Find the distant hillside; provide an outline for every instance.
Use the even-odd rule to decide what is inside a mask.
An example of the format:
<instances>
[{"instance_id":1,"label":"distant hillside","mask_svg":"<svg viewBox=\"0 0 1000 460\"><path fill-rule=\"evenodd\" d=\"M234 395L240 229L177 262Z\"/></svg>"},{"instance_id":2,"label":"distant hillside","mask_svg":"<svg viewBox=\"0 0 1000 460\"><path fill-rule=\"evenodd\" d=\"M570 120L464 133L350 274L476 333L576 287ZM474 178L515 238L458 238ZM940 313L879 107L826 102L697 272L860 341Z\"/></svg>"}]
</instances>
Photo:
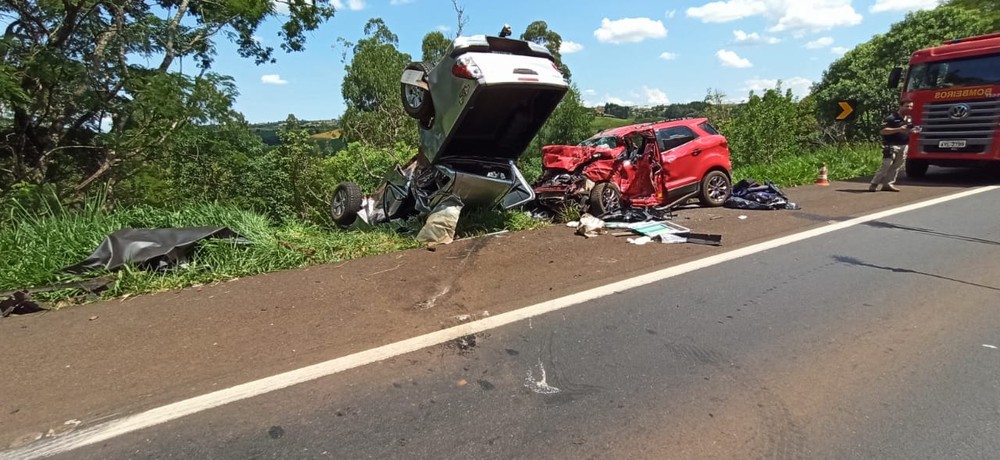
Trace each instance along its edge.
<instances>
[{"instance_id":1,"label":"distant hillside","mask_svg":"<svg viewBox=\"0 0 1000 460\"><path fill-rule=\"evenodd\" d=\"M319 140L334 140L340 138L339 120L332 119L330 120L299 120L299 124L310 134L312 138ZM280 144L277 133L280 128L284 125L284 121L272 122L250 124L250 128L268 145L276 145Z\"/></svg>"},{"instance_id":2,"label":"distant hillside","mask_svg":"<svg viewBox=\"0 0 1000 460\"><path fill-rule=\"evenodd\" d=\"M635 118L625 118L625 119L608 116L595 116L591 125L594 132L599 132L608 129L615 128L635 123Z\"/></svg>"}]
</instances>

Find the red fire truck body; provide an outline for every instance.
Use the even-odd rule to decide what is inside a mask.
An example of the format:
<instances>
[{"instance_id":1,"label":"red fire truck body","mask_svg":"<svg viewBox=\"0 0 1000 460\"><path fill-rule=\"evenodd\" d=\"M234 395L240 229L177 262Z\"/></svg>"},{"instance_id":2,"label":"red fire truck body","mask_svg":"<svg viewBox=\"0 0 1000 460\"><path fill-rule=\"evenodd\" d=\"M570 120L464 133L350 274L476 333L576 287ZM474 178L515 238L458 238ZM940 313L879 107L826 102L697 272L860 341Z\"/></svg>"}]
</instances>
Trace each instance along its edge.
<instances>
[{"instance_id":1,"label":"red fire truck body","mask_svg":"<svg viewBox=\"0 0 1000 460\"><path fill-rule=\"evenodd\" d=\"M922 128L919 133L911 135L906 171L909 177L920 177L927 173L928 166L961 167L993 165L1000 166L1000 68L1000 33L948 41L940 46L919 50L912 54L901 96L914 101L913 122Z\"/></svg>"}]
</instances>

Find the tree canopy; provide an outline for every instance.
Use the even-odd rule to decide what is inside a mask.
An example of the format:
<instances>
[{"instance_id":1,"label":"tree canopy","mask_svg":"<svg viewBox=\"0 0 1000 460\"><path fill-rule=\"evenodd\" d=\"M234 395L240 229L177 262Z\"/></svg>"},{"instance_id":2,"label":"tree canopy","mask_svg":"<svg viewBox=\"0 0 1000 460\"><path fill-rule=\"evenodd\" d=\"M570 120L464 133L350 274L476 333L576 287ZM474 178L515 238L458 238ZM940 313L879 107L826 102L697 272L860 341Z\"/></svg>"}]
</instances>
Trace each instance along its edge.
<instances>
[{"instance_id":1,"label":"tree canopy","mask_svg":"<svg viewBox=\"0 0 1000 460\"><path fill-rule=\"evenodd\" d=\"M240 55L257 63L274 62L273 49L260 43L254 35L268 18L280 17L283 23L279 33L284 51L301 51L305 48L306 34L333 16L334 10L326 0L233 0L221 2L178 0L134 1L94 0L4 0L0 2L0 16L9 19L0 44L0 94L4 99L0 144L0 189L15 183L76 182L76 191L105 176L112 182L122 164L141 161L165 148L179 132L194 124L219 122L240 117L230 109L237 90L230 78L210 72L219 37L236 43ZM194 72L182 73L174 68L183 58L192 61Z\"/></svg>"},{"instance_id":2,"label":"tree canopy","mask_svg":"<svg viewBox=\"0 0 1000 460\"><path fill-rule=\"evenodd\" d=\"M345 43L352 49L351 61L345 66L346 73L342 86L342 92L347 108L341 120L347 138L351 141L360 141L372 146L387 147L403 142L412 145L416 144L417 129L415 121L405 114L400 99L399 77L411 59L410 55L397 50L398 39L380 18L369 19L364 28L365 37L354 44Z\"/></svg>"},{"instance_id":3,"label":"tree canopy","mask_svg":"<svg viewBox=\"0 0 1000 460\"><path fill-rule=\"evenodd\" d=\"M571 73L569 67L562 63L560 50L562 42L561 35L549 29L546 22L540 20L530 23L520 37L522 40L529 41L545 46L553 56L560 70L568 81L571 79Z\"/></svg>"},{"instance_id":4,"label":"tree canopy","mask_svg":"<svg viewBox=\"0 0 1000 460\"><path fill-rule=\"evenodd\" d=\"M859 101L860 106L857 121L848 133L851 137L872 139L876 137L881 118L895 107L899 97L899 89L887 88L888 74L893 67L905 65L910 55L919 49L940 44L948 39L986 33L990 28L988 20L976 11L950 6L942 6L935 9L910 13L904 20L893 25L886 34L878 35L849 51L842 57L830 65L813 89L817 105L817 118L832 121L840 110L836 102L853 99Z\"/></svg>"}]
</instances>

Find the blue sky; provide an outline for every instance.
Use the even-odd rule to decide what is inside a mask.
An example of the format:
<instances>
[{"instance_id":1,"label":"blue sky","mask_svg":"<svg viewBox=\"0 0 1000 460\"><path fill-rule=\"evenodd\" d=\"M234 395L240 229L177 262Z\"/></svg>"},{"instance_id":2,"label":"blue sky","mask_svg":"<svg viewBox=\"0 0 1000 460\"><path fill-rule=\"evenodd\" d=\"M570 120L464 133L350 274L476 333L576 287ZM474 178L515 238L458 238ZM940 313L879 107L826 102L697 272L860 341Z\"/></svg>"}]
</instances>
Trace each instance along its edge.
<instances>
[{"instance_id":1,"label":"blue sky","mask_svg":"<svg viewBox=\"0 0 1000 460\"><path fill-rule=\"evenodd\" d=\"M458 0L467 20L462 34L497 34L505 22L511 25L516 37L534 20L542 20L563 37L563 57L587 105L610 103L645 106L703 100L709 89L719 89L731 100L744 100L750 91L773 87L779 79L799 97L806 95L810 84L820 79L824 70L843 52L887 30L911 11L936 7L938 0L787 0L670 1L632 0L621 2L599 1ZM336 46L338 36L353 42L362 37L362 28L369 18L380 17L399 38L399 49L419 60L422 37L435 29L452 38L458 26L452 0L335 0L336 16L309 35L306 51L292 54L276 53L278 63L259 66L239 57L228 43L221 43L214 70L234 77L241 93L235 106L252 122L280 121L291 113L304 120L338 118L345 109L340 87L344 74L343 49ZM261 41L278 49L277 19L258 31Z\"/></svg>"}]
</instances>

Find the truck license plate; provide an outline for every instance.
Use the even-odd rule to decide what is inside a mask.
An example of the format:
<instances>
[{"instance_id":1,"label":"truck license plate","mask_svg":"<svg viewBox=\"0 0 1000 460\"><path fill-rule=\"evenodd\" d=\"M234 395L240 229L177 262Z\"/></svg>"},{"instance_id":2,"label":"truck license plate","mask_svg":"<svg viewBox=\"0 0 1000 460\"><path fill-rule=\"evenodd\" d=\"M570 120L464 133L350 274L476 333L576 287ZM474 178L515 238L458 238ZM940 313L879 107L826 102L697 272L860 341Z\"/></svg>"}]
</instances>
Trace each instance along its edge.
<instances>
[{"instance_id":1,"label":"truck license plate","mask_svg":"<svg viewBox=\"0 0 1000 460\"><path fill-rule=\"evenodd\" d=\"M939 142L939 148L962 148L966 147L966 140L943 140Z\"/></svg>"}]
</instances>

